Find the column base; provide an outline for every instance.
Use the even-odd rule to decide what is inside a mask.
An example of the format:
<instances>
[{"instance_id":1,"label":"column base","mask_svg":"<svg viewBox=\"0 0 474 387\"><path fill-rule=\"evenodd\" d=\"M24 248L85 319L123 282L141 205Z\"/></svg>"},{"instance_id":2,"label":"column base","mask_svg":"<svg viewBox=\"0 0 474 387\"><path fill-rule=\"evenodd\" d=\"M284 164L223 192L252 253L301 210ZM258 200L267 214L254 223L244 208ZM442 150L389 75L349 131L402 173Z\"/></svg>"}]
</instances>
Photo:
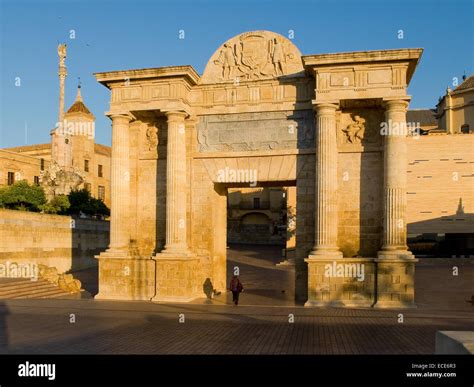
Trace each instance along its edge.
<instances>
[{"instance_id":1,"label":"column base","mask_svg":"<svg viewBox=\"0 0 474 387\"><path fill-rule=\"evenodd\" d=\"M186 303L198 298L204 296L203 289L204 284L198 283L201 278L200 271L199 258L188 251L183 254L177 254L165 251L155 255L153 258L156 264L156 290L155 295L152 299L152 302L163 303Z\"/></svg>"},{"instance_id":2,"label":"column base","mask_svg":"<svg viewBox=\"0 0 474 387\"><path fill-rule=\"evenodd\" d=\"M407 251L395 251L393 252L381 251L375 261L377 268L377 283L375 308L391 308L395 309L404 308L415 308L414 278L415 276L415 265L418 260L414 258L413 254Z\"/></svg>"},{"instance_id":3,"label":"column base","mask_svg":"<svg viewBox=\"0 0 474 387\"><path fill-rule=\"evenodd\" d=\"M406 260L411 260L415 259L415 257L410 251L406 250L379 250L377 254L377 259L381 260L385 259Z\"/></svg>"},{"instance_id":4,"label":"column base","mask_svg":"<svg viewBox=\"0 0 474 387\"><path fill-rule=\"evenodd\" d=\"M132 257L127 250L110 249L95 257L99 260L99 292L94 298L100 300L144 300L149 301L154 294L155 290L155 266L154 261L150 258L142 258Z\"/></svg>"},{"instance_id":5,"label":"column base","mask_svg":"<svg viewBox=\"0 0 474 387\"><path fill-rule=\"evenodd\" d=\"M375 267L374 258L345 258L341 257L337 258L330 256L326 258L311 256L304 261L308 264L308 299L304 306L309 307L331 307L364 308L371 307L375 301Z\"/></svg>"},{"instance_id":6,"label":"column base","mask_svg":"<svg viewBox=\"0 0 474 387\"><path fill-rule=\"evenodd\" d=\"M309 260L314 259L342 259L344 254L340 251L336 249L318 249L310 252L308 258Z\"/></svg>"}]
</instances>

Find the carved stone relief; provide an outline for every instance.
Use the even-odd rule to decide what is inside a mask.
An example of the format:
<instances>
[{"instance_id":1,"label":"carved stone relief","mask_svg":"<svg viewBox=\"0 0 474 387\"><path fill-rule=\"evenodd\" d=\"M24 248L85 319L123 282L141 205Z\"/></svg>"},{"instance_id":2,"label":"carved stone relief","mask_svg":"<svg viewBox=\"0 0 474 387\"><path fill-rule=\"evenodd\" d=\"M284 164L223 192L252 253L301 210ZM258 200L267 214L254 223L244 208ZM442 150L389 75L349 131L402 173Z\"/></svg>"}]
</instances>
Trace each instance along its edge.
<instances>
[{"instance_id":1,"label":"carved stone relief","mask_svg":"<svg viewBox=\"0 0 474 387\"><path fill-rule=\"evenodd\" d=\"M356 144L356 143L360 144L364 138L365 130L365 124L366 120L358 115L354 115L354 121L350 123L347 127L341 129L345 135L344 139L346 143Z\"/></svg>"},{"instance_id":2,"label":"carved stone relief","mask_svg":"<svg viewBox=\"0 0 474 387\"><path fill-rule=\"evenodd\" d=\"M148 151L155 151L159 143L158 136L158 128L154 125L148 125L146 132L146 136L148 148Z\"/></svg>"},{"instance_id":3,"label":"carved stone relief","mask_svg":"<svg viewBox=\"0 0 474 387\"><path fill-rule=\"evenodd\" d=\"M338 122L338 143L346 148L354 148L377 147L381 145L380 124L383 120L383 112L378 109L356 109L344 111L339 115Z\"/></svg>"},{"instance_id":4,"label":"carved stone relief","mask_svg":"<svg viewBox=\"0 0 474 387\"><path fill-rule=\"evenodd\" d=\"M311 111L298 111L296 112L241 113L239 114L205 116L200 117L197 127L198 148L200 152L213 151L247 151L266 150L308 148L314 146L314 125Z\"/></svg>"},{"instance_id":5,"label":"carved stone relief","mask_svg":"<svg viewBox=\"0 0 474 387\"><path fill-rule=\"evenodd\" d=\"M300 52L289 40L280 35L266 31L255 31L242 34L227 41L216 51L209 61L204 72L201 82L206 83L233 82L238 82L242 80L251 80L268 78L291 74L303 73L303 69Z\"/></svg>"},{"instance_id":6,"label":"carved stone relief","mask_svg":"<svg viewBox=\"0 0 474 387\"><path fill-rule=\"evenodd\" d=\"M146 158L144 159L154 158L158 158L158 152L159 146L163 145L163 142L161 138L163 135L163 124L158 122L147 122L142 124L139 132L140 154L140 158Z\"/></svg>"}]
</instances>

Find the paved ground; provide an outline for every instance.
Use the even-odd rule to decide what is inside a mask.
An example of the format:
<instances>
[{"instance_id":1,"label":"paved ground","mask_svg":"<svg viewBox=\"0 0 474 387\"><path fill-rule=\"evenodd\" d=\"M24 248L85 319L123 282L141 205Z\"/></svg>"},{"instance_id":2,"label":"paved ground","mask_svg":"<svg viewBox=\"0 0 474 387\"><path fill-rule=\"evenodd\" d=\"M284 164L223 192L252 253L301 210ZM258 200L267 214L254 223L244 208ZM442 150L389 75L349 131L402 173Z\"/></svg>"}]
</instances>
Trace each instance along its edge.
<instances>
[{"instance_id":1,"label":"paved ground","mask_svg":"<svg viewBox=\"0 0 474 387\"><path fill-rule=\"evenodd\" d=\"M474 290L474 265L470 263L459 264L459 276L452 276L452 261L419 265L417 269L417 309L398 311L363 309L314 309L292 305L294 273L288 268L275 268L274 263L281 260L278 250L242 246L229 250L229 267L239 265L246 290L239 308L228 304L228 294L213 300L211 305L206 300L184 305L159 305L146 302L114 302L89 299L77 300L12 300L0 302L0 353L109 353L198 354L384 354L388 353L427 354L434 352L434 339L436 330L474 330L474 306L469 302ZM90 271L80 274L86 288L94 294L94 274ZM289 314L294 315L294 323L289 322ZM403 313L403 323L399 322L399 313ZM183 316L185 322L178 322Z\"/></svg>"}]
</instances>

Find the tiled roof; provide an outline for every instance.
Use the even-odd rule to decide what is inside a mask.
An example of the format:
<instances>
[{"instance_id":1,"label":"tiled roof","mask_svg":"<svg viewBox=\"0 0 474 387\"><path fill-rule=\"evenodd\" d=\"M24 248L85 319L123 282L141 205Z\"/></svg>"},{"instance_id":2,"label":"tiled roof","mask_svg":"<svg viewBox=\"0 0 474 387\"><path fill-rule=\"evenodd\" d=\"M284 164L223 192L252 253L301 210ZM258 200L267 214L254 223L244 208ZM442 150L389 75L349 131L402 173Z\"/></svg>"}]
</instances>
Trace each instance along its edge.
<instances>
[{"instance_id":1,"label":"tiled roof","mask_svg":"<svg viewBox=\"0 0 474 387\"><path fill-rule=\"evenodd\" d=\"M474 88L474 75L472 75L469 77L460 84L454 91L458 91L467 89L472 88Z\"/></svg>"},{"instance_id":2,"label":"tiled roof","mask_svg":"<svg viewBox=\"0 0 474 387\"><path fill-rule=\"evenodd\" d=\"M407 113L407 122L419 122L421 126L426 125L431 125L436 126L437 124L437 120L435 116L435 112L433 110L429 109L417 109L415 110L409 110Z\"/></svg>"},{"instance_id":3,"label":"tiled roof","mask_svg":"<svg viewBox=\"0 0 474 387\"><path fill-rule=\"evenodd\" d=\"M14 152L26 152L28 151L43 150L52 148L50 143L46 143L44 144L38 144L21 146L8 148L3 148L6 150Z\"/></svg>"},{"instance_id":4,"label":"tiled roof","mask_svg":"<svg viewBox=\"0 0 474 387\"><path fill-rule=\"evenodd\" d=\"M95 153L102 154L102 155L111 156L111 147L104 145L96 143L94 145L94 149Z\"/></svg>"},{"instance_id":5,"label":"tiled roof","mask_svg":"<svg viewBox=\"0 0 474 387\"><path fill-rule=\"evenodd\" d=\"M92 114L82 101L77 101L73 103L73 104L68 110L66 113L83 113L91 115Z\"/></svg>"}]
</instances>

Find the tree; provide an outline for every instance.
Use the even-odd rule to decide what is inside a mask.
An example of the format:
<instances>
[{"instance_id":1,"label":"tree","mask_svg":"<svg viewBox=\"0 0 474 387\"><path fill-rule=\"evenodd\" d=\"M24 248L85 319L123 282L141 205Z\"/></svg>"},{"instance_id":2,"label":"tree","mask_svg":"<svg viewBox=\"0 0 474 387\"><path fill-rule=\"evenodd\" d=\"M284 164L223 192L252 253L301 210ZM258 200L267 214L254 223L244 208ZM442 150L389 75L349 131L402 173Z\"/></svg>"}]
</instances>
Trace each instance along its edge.
<instances>
[{"instance_id":1,"label":"tree","mask_svg":"<svg viewBox=\"0 0 474 387\"><path fill-rule=\"evenodd\" d=\"M66 213L73 215L78 215L81 213L91 216L110 216L110 211L103 201L99 199L93 198L90 193L87 189L83 188L83 189L72 191L68 195L70 206Z\"/></svg>"},{"instance_id":2,"label":"tree","mask_svg":"<svg viewBox=\"0 0 474 387\"><path fill-rule=\"evenodd\" d=\"M18 210L38 212L41 211L43 205L47 202L44 190L39 185L30 185L25 179L8 186L0 188L0 206L5 208Z\"/></svg>"},{"instance_id":3,"label":"tree","mask_svg":"<svg viewBox=\"0 0 474 387\"><path fill-rule=\"evenodd\" d=\"M58 195L53 197L50 201L42 206L42 210L46 213L51 214L58 214L62 215L67 214L67 210L69 209L70 205L68 196L64 195Z\"/></svg>"}]
</instances>

